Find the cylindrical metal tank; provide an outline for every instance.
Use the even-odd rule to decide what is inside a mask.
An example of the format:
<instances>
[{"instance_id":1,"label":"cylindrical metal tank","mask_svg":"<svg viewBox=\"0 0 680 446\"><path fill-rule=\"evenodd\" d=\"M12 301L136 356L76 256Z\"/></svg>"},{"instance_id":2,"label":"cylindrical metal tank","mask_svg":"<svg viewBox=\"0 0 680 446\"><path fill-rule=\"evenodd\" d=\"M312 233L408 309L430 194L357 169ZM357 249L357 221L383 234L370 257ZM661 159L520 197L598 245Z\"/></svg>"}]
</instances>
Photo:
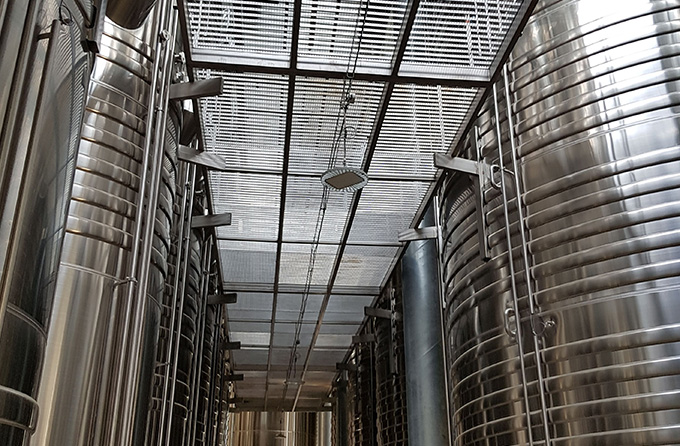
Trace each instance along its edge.
<instances>
[{"instance_id":1,"label":"cylindrical metal tank","mask_svg":"<svg viewBox=\"0 0 680 446\"><path fill-rule=\"evenodd\" d=\"M631 0L627 1L546 0L540 2L510 57L507 83L496 84L497 106L491 96L475 123L476 130L459 156L477 160L476 145L487 164L500 164L499 141L502 148L507 214L500 190L484 184L484 210L491 260L481 261L476 226L479 208L470 179L450 172L444 182L441 222L443 228L446 293L446 325L455 445L521 445L548 440L553 446L680 444L680 306L677 297L680 284L680 126L678 116L680 73L680 1ZM508 232L512 248L513 282L508 261ZM499 183L501 169L493 168L494 182Z\"/></svg>"},{"instance_id":2,"label":"cylindrical metal tank","mask_svg":"<svg viewBox=\"0 0 680 446\"><path fill-rule=\"evenodd\" d=\"M394 315L392 319L376 318L374 322L376 338L375 353L376 361L376 410L377 442L378 446L408 445L405 368L404 363L404 338L402 317L403 312L400 268L397 267L377 304L378 308L390 311Z\"/></svg>"},{"instance_id":3,"label":"cylindrical metal tank","mask_svg":"<svg viewBox=\"0 0 680 446\"><path fill-rule=\"evenodd\" d=\"M130 267L136 207L140 185L145 130L150 123L146 119L152 72L152 51L146 41L155 21L150 18L142 28L132 31L121 28L109 21L105 23L101 45L92 74L68 215L64 245L57 282L57 295L51 317L45 366L40 386L39 402L41 409L37 432L31 441L39 446L102 444L116 440L112 430L121 428L123 421L111 419L118 416L117 401L123 396L116 392L122 380L135 379L138 410L134 418L126 421L135 426L135 445L143 442L151 390L151 382L160 317L160 305L166 277L174 182L174 167L179 125L177 113L170 113L166 132L165 155L151 254L151 266L149 271L147 316L143 326L135 327L135 333L141 333L144 347L140 367L118 374L119 366L129 359L120 355L128 348L120 340L128 318L126 296Z\"/></svg>"},{"instance_id":4,"label":"cylindrical metal tank","mask_svg":"<svg viewBox=\"0 0 680 446\"><path fill-rule=\"evenodd\" d=\"M92 12L88 1L5 2L0 8L0 141L0 354L0 444L10 446L22 445L34 429L40 411L36 401L49 321L49 313L55 293L55 282L64 235L67 209L90 69L90 58L81 45L81 30Z\"/></svg>"},{"instance_id":5,"label":"cylindrical metal tank","mask_svg":"<svg viewBox=\"0 0 680 446\"><path fill-rule=\"evenodd\" d=\"M234 412L230 416L229 446L317 446L317 419L322 414L310 412Z\"/></svg>"}]
</instances>

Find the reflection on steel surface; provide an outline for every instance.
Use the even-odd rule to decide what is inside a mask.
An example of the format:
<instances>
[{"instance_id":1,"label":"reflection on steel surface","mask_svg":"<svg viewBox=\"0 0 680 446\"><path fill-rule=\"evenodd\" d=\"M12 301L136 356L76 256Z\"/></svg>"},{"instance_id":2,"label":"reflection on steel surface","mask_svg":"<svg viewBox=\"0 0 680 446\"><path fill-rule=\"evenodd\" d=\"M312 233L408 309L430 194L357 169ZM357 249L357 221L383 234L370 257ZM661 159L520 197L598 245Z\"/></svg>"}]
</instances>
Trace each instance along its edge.
<instances>
[{"instance_id":1,"label":"reflection on steel surface","mask_svg":"<svg viewBox=\"0 0 680 446\"><path fill-rule=\"evenodd\" d=\"M323 412L318 413L306 412L235 412L230 415L231 421L228 445L236 446L328 446L327 431L328 421L324 419L331 414ZM318 435L319 428L324 428L324 434ZM326 443L317 443L321 439Z\"/></svg>"},{"instance_id":2,"label":"reflection on steel surface","mask_svg":"<svg viewBox=\"0 0 680 446\"><path fill-rule=\"evenodd\" d=\"M40 2L40 9L32 2L3 2L0 25L2 55L0 62L0 209L2 217L0 227L0 360L0 446L22 446L34 430L40 412L36 399L45 350L49 313L54 297L59 258L64 237L68 199L72 184L78 137L82 121L89 70L89 58L80 44L85 19L73 0ZM67 9L72 12L66 19Z\"/></svg>"},{"instance_id":3,"label":"reflection on steel surface","mask_svg":"<svg viewBox=\"0 0 680 446\"><path fill-rule=\"evenodd\" d=\"M540 2L509 62L509 102L502 82L498 89L502 148L506 167L512 170L506 103L512 106L518 172L506 173L509 216L523 333L530 418L534 442L542 444L547 430L552 445L677 444L680 440L680 308L677 301L680 278L680 122L677 117L680 52L680 2L640 0L591 2L587 0L547 1ZM455 445L528 444L528 437L517 343L503 327L518 323L508 310L512 302L502 202L499 191L487 186L485 200L491 258L486 264L479 257L473 189L462 175L447 175L442 212L447 308L446 321ZM499 162L494 103L489 100L476 121L485 162ZM523 206L535 315L530 315L515 198L519 192ZM537 376L535 344L539 349L543 378L541 387ZM544 395L548 425L543 429L540 393ZM513 175L519 175L520 192L515 189Z\"/></svg>"}]
</instances>

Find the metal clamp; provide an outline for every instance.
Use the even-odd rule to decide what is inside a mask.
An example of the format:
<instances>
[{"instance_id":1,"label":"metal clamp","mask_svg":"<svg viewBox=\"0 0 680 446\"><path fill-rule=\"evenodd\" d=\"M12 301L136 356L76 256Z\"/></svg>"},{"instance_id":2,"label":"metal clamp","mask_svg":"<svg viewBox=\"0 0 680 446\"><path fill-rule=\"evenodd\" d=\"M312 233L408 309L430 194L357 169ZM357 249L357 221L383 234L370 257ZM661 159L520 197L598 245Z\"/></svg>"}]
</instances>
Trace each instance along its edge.
<instances>
[{"instance_id":1,"label":"metal clamp","mask_svg":"<svg viewBox=\"0 0 680 446\"><path fill-rule=\"evenodd\" d=\"M515 311L512 307L507 307L504 312L504 327L506 332L510 337L515 338L517 334L517 323L518 323ZM514 330L511 326L511 319L514 319L514 323L515 325Z\"/></svg>"},{"instance_id":2,"label":"metal clamp","mask_svg":"<svg viewBox=\"0 0 680 446\"><path fill-rule=\"evenodd\" d=\"M493 184L492 179L492 167L483 161L481 154L481 144L479 140L477 127L474 127L473 147L480 161L474 161L458 157L452 157L441 154L434 154L434 165L438 168L464 173L471 176L477 207L477 230L479 243L480 255L483 260L487 261L491 258L490 249L488 241L488 227L484 210L485 201L484 198L484 190L487 184Z\"/></svg>"}]
</instances>

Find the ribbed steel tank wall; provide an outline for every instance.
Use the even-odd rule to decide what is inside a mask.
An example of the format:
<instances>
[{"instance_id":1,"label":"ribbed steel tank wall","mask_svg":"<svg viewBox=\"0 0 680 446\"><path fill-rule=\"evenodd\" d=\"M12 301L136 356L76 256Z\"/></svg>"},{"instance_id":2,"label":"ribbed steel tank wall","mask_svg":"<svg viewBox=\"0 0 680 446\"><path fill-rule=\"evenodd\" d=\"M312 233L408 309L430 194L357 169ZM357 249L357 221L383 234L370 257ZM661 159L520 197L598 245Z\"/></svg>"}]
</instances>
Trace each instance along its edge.
<instances>
[{"instance_id":1,"label":"ribbed steel tank wall","mask_svg":"<svg viewBox=\"0 0 680 446\"><path fill-rule=\"evenodd\" d=\"M22 445L33 430L40 411L36 401L41 368L43 362L50 308L54 297L58 262L64 237L68 199L72 185L74 166L90 68L90 58L81 45L81 30L92 13L90 2L77 0L25 2L4 2L0 8L0 156L0 384L0 444L8 446Z\"/></svg>"},{"instance_id":2,"label":"ribbed steel tank wall","mask_svg":"<svg viewBox=\"0 0 680 446\"><path fill-rule=\"evenodd\" d=\"M490 99L476 122L482 155L488 164L499 163L495 114L499 111L506 186L513 259L519 304L525 367L521 368L515 336L518 318L514 317L503 202L497 189L487 187L485 207L491 258L486 264L480 258L476 228L475 201L470 181L459 174L448 174L444 187L442 211L447 308L446 322L455 445L529 444L522 375L526 376L533 441L544 443L546 432L552 445L655 445L680 443L680 267L680 94L680 2L640 0L618 1L543 1L539 4L514 50L509 65L509 101L505 101L505 83L497 83L498 109ZM470 139L461 156L476 159ZM511 142L515 143L518 168L514 173ZM519 220L516 195L520 195L524 220ZM513 117L513 141L509 137L508 116ZM527 288L525 257L530 271Z\"/></svg>"},{"instance_id":3,"label":"ribbed steel tank wall","mask_svg":"<svg viewBox=\"0 0 680 446\"><path fill-rule=\"evenodd\" d=\"M120 357L122 333L127 317L126 286L124 279L128 276L135 214L139 187L146 120L146 106L150 91L152 52L147 44L154 21L150 18L142 28L131 32L107 21L91 79L70 205L64 245L57 282L57 298L52 312L45 365L39 398L41 409L37 432L31 441L38 446L103 444L115 437L112 433L121 423L110 418L115 412L115 403L120 397L116 391L121 379L139 379L138 415L135 419L135 445L143 441L151 389L151 381L160 317L160 306L167 269L174 182L174 166L179 124L178 113L170 113L166 132L165 153L148 282L148 316L143 326L135 328L142 331L144 347L141 367L131 376L129 371L117 372L129 358Z\"/></svg>"},{"instance_id":4,"label":"ribbed steel tank wall","mask_svg":"<svg viewBox=\"0 0 680 446\"><path fill-rule=\"evenodd\" d=\"M231 419L228 445L233 446L317 446L317 426L319 413L309 412L236 412L230 415Z\"/></svg>"},{"instance_id":5,"label":"ribbed steel tank wall","mask_svg":"<svg viewBox=\"0 0 680 446\"><path fill-rule=\"evenodd\" d=\"M373 323L376 336L375 353L375 367L377 444L381 446L408 445L408 434L406 400L406 386L404 360L404 337L403 324L401 316L403 314L401 280L401 272L398 266L386 286L376 307L389 311L394 315L392 319L375 318Z\"/></svg>"},{"instance_id":6,"label":"ribbed steel tank wall","mask_svg":"<svg viewBox=\"0 0 680 446\"><path fill-rule=\"evenodd\" d=\"M375 381L374 377L375 371L375 361L373 353L373 345L369 343L364 343L356 345L356 364L358 369L354 375L353 391L348 393L349 398L353 401L353 410L354 420L352 424L354 442L354 446L373 446L375 442Z\"/></svg>"}]
</instances>

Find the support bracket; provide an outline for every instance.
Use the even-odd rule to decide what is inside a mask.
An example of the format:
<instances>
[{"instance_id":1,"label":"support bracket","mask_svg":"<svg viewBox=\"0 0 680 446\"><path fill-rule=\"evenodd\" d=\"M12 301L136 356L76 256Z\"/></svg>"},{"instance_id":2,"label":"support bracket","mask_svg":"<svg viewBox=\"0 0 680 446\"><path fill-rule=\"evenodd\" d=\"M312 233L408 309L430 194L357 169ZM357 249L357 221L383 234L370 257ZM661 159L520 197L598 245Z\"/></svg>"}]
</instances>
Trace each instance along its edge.
<instances>
[{"instance_id":1,"label":"support bracket","mask_svg":"<svg viewBox=\"0 0 680 446\"><path fill-rule=\"evenodd\" d=\"M352 344L371 343L376 342L376 338L374 334L370 333L369 333L361 335L353 336L352 337Z\"/></svg>"},{"instance_id":2,"label":"support bracket","mask_svg":"<svg viewBox=\"0 0 680 446\"><path fill-rule=\"evenodd\" d=\"M416 240L437 239L437 228L433 226L428 227L420 228L413 228L403 231L398 234L398 242L418 241Z\"/></svg>"},{"instance_id":3,"label":"support bracket","mask_svg":"<svg viewBox=\"0 0 680 446\"><path fill-rule=\"evenodd\" d=\"M336 362L336 370L341 371L357 371L359 367L355 364L346 363L342 363L338 362L337 364Z\"/></svg>"},{"instance_id":4,"label":"support bracket","mask_svg":"<svg viewBox=\"0 0 680 446\"><path fill-rule=\"evenodd\" d=\"M484 196L484 191L487 185L492 183L492 169L490 165L484 162L481 153L481 144L479 140L478 129L476 126L473 133L473 149L480 161L474 161L458 157L452 157L441 154L434 154L434 165L438 168L466 174L471 176L474 192L477 211L477 230L479 245L480 255L483 260L487 261L491 258L490 249L488 241L488 227L484 207L485 203Z\"/></svg>"},{"instance_id":5,"label":"support bracket","mask_svg":"<svg viewBox=\"0 0 680 446\"><path fill-rule=\"evenodd\" d=\"M193 148L183 145L179 145L177 155L180 160L198 165L206 168L210 170L215 170L224 171L227 169L226 162L224 159L216 155L204 151L202 152L193 149Z\"/></svg>"},{"instance_id":6,"label":"support bracket","mask_svg":"<svg viewBox=\"0 0 680 446\"><path fill-rule=\"evenodd\" d=\"M241 342L239 341L226 341L222 343L222 346L224 350L240 350L241 348Z\"/></svg>"},{"instance_id":7,"label":"support bracket","mask_svg":"<svg viewBox=\"0 0 680 446\"><path fill-rule=\"evenodd\" d=\"M218 294L208 295L207 300L207 305L212 305L233 304L237 302L237 293L225 293L223 294Z\"/></svg>"},{"instance_id":8,"label":"support bracket","mask_svg":"<svg viewBox=\"0 0 680 446\"><path fill-rule=\"evenodd\" d=\"M195 99L205 97L220 96L223 92L223 81L221 77L213 78L191 82L172 84L169 90L169 100L178 100Z\"/></svg>"},{"instance_id":9,"label":"support bracket","mask_svg":"<svg viewBox=\"0 0 680 446\"><path fill-rule=\"evenodd\" d=\"M387 309L382 309L371 307L364 307L364 312L365 316L377 318L387 319L402 320L402 316L401 313L391 311Z\"/></svg>"},{"instance_id":10,"label":"support bracket","mask_svg":"<svg viewBox=\"0 0 680 446\"><path fill-rule=\"evenodd\" d=\"M231 213L224 213L222 214L217 214L193 216L191 222L191 229L211 227L226 226L231 224L232 217Z\"/></svg>"},{"instance_id":11,"label":"support bracket","mask_svg":"<svg viewBox=\"0 0 680 446\"><path fill-rule=\"evenodd\" d=\"M227 375L224 377L225 381L230 382L239 381L243 381L244 379L244 375L242 374L234 374L230 375Z\"/></svg>"}]
</instances>

